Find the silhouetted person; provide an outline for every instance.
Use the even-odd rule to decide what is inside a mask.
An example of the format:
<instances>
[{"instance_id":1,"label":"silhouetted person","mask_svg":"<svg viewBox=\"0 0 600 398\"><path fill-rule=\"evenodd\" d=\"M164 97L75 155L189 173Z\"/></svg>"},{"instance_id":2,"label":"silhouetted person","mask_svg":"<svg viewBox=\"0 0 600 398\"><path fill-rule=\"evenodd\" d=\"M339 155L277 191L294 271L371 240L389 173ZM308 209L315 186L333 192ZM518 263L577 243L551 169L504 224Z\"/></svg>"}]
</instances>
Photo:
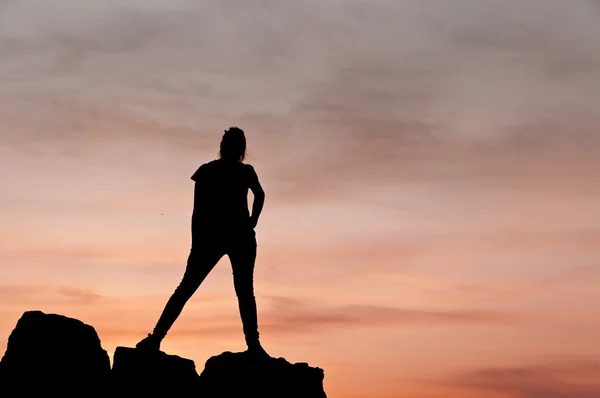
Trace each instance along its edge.
<instances>
[{"instance_id":1,"label":"silhouetted person","mask_svg":"<svg viewBox=\"0 0 600 398\"><path fill-rule=\"evenodd\" d=\"M253 277L257 247L254 229L263 207L265 195L255 171L251 165L243 163L246 150L246 140L243 130L233 126L223 135L220 147L220 158L200 166L191 178L195 181L194 204L192 218L192 245L183 279L167 303L152 333L137 344L138 348L159 350L161 342L189 299L222 257L228 255L232 268L235 291L238 298L239 306L248 352L261 356L267 356L259 341L256 302L253 287ZM254 198L251 215L248 208L248 189L253 192Z\"/></svg>"}]
</instances>

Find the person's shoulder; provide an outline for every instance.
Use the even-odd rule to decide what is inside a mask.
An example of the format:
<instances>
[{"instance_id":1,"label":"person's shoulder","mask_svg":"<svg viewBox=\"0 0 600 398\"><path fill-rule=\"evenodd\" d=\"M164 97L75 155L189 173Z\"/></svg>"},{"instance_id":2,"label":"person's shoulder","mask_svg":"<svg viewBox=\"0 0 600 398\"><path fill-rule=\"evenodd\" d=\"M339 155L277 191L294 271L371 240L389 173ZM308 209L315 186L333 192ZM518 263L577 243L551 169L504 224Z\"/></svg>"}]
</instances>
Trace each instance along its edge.
<instances>
[{"instance_id":1,"label":"person's shoulder","mask_svg":"<svg viewBox=\"0 0 600 398\"><path fill-rule=\"evenodd\" d=\"M255 169L254 168L251 164L246 163L242 163L244 169L247 173L251 175L255 175L256 173Z\"/></svg>"},{"instance_id":2,"label":"person's shoulder","mask_svg":"<svg viewBox=\"0 0 600 398\"><path fill-rule=\"evenodd\" d=\"M251 164L247 163L241 163L245 170L250 171L254 171L254 167Z\"/></svg>"},{"instance_id":3,"label":"person's shoulder","mask_svg":"<svg viewBox=\"0 0 600 398\"><path fill-rule=\"evenodd\" d=\"M216 159L212 161L208 162L201 165L192 176L191 179L195 181L197 181L203 173L204 173L215 165Z\"/></svg>"}]
</instances>

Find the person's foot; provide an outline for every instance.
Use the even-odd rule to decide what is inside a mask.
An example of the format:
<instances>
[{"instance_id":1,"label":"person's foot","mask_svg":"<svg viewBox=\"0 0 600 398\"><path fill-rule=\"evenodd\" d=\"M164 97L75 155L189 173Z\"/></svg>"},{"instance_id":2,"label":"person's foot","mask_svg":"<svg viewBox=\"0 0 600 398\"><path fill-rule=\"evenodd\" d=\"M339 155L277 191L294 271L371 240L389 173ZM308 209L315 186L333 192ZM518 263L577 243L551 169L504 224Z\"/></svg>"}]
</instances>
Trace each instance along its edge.
<instances>
[{"instance_id":1,"label":"person's foot","mask_svg":"<svg viewBox=\"0 0 600 398\"><path fill-rule=\"evenodd\" d=\"M260 343L261 342L254 342L256 343L249 344L246 352L254 359L259 359L259 360L272 358L270 356L265 350Z\"/></svg>"},{"instance_id":2,"label":"person's foot","mask_svg":"<svg viewBox=\"0 0 600 398\"><path fill-rule=\"evenodd\" d=\"M161 340L152 334L148 334L148 336L136 344L136 348L143 350L152 351L158 351L160 350L160 346Z\"/></svg>"}]
</instances>

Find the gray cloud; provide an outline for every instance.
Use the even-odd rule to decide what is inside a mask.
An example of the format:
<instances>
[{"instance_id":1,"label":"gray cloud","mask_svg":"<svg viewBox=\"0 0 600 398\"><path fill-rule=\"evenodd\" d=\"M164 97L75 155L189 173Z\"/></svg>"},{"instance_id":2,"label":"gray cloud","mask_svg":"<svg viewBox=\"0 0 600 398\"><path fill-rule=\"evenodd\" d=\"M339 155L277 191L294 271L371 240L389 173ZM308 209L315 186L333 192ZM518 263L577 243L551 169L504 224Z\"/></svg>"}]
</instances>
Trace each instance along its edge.
<instances>
[{"instance_id":1,"label":"gray cloud","mask_svg":"<svg viewBox=\"0 0 600 398\"><path fill-rule=\"evenodd\" d=\"M443 127L442 133L483 135L529 121L575 113L589 119L599 92L598 14L591 1L537 2L458 0L434 3L385 1L374 3L329 1L289 2L249 1L202 2L177 1L167 4L130 0L123 2L66 1L51 6L41 1L5 3L0 25L2 59L8 59L1 72L13 93L51 94L51 98L64 97L86 102L117 100L110 105L126 107L132 118L148 118L186 125L185 120L198 121L200 115L285 117L307 129L325 123L328 129L359 130L372 126L397 131L432 118ZM171 116L182 116L177 122Z\"/></svg>"},{"instance_id":2,"label":"gray cloud","mask_svg":"<svg viewBox=\"0 0 600 398\"><path fill-rule=\"evenodd\" d=\"M250 135L250 161L255 162L278 199L304 201L316 196L344 197L361 186L398 181L475 181L517 179L526 185L550 175L569 182L574 174L579 182L597 178L600 119L595 109L600 97L600 18L597 1L531 1L524 5L516 0L390 1L247 1L169 2L129 0L100 2L65 0L56 5L37 0L27 2L5 1L0 16L0 77L2 81L0 143L36 155L79 157L88 162L115 163L142 168L142 153L178 153L191 160L214 155L219 132L228 125L241 125ZM114 148L132 145L127 155L106 150L107 144Z\"/></svg>"}]
</instances>

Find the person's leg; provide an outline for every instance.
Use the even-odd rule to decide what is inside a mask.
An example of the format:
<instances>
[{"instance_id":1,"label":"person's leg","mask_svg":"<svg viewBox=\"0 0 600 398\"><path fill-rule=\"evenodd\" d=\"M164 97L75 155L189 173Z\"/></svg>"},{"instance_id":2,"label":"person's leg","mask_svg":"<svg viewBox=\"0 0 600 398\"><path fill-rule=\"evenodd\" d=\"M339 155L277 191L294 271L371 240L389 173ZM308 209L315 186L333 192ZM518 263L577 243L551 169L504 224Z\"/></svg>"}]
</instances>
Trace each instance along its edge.
<instances>
[{"instance_id":1,"label":"person's leg","mask_svg":"<svg viewBox=\"0 0 600 398\"><path fill-rule=\"evenodd\" d=\"M152 348L159 349L160 343L164 338L171 327L182 311L183 307L198 288L223 255L222 251L214 250L214 247L204 247L196 249L192 249L189 256L185 273L179 285L168 301L154 329L153 333L136 345L139 348Z\"/></svg>"},{"instance_id":2,"label":"person's leg","mask_svg":"<svg viewBox=\"0 0 600 398\"><path fill-rule=\"evenodd\" d=\"M239 240L233 245L228 252L232 267L235 291L238 298L239 310L243 326L243 330L249 350L262 350L259 340L257 309L256 300L254 295L253 280L254 271L257 248L255 235L252 230L248 235Z\"/></svg>"}]
</instances>

